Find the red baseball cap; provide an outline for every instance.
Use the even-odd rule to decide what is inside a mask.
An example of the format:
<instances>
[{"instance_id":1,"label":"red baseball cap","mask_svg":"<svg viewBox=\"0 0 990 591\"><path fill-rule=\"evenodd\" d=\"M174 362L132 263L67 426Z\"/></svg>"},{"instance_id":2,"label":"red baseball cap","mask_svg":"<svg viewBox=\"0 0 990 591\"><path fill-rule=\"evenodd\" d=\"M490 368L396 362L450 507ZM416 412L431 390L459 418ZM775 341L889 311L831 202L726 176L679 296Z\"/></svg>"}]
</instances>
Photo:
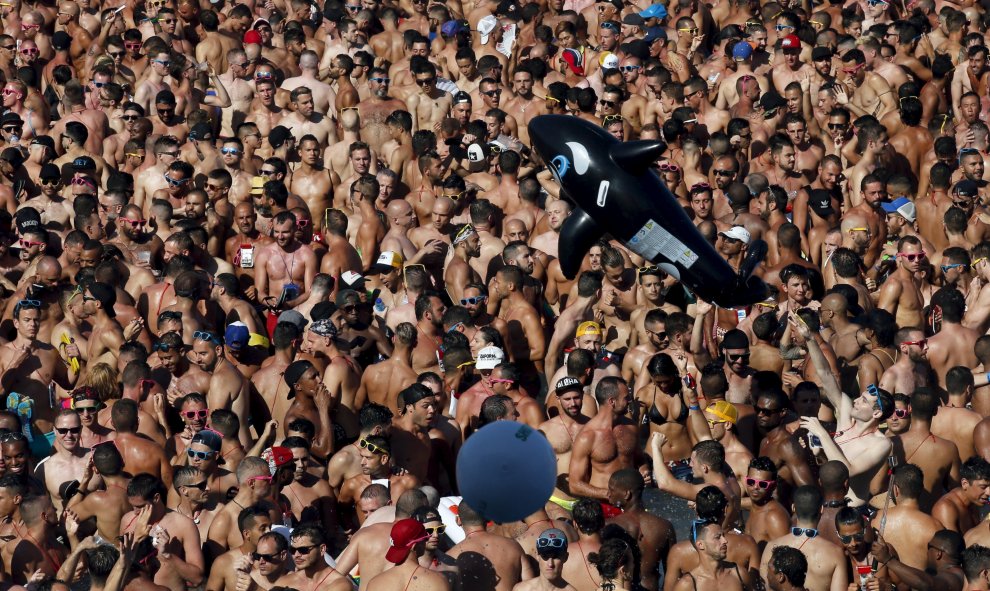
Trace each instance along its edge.
<instances>
[{"instance_id":1,"label":"red baseball cap","mask_svg":"<svg viewBox=\"0 0 990 591\"><path fill-rule=\"evenodd\" d=\"M793 34L789 34L781 39L781 49L800 49L801 45L799 38Z\"/></svg>"},{"instance_id":2,"label":"red baseball cap","mask_svg":"<svg viewBox=\"0 0 990 591\"><path fill-rule=\"evenodd\" d=\"M261 457L269 463L270 472L273 477L276 473L277 469L293 461L294 457L290 449L282 446L274 446L263 451Z\"/></svg>"},{"instance_id":3,"label":"red baseball cap","mask_svg":"<svg viewBox=\"0 0 990 591\"><path fill-rule=\"evenodd\" d=\"M390 562L397 564L404 562L412 549L417 543L425 541L429 537L423 525L415 519L408 518L397 521L392 527L390 535L390 546L386 554L386 559Z\"/></svg>"},{"instance_id":4,"label":"red baseball cap","mask_svg":"<svg viewBox=\"0 0 990 591\"><path fill-rule=\"evenodd\" d=\"M252 29L247 31L244 35L243 40L243 44L262 44L262 39L260 33L257 31Z\"/></svg>"}]
</instances>

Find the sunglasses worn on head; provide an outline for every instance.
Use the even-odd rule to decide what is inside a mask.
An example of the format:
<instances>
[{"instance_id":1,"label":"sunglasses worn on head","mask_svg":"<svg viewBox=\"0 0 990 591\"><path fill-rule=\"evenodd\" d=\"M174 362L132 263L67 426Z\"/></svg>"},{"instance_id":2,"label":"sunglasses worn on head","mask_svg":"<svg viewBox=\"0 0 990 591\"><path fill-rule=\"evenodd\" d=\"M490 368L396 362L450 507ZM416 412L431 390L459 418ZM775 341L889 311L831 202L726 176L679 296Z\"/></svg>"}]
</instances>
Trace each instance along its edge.
<instances>
[{"instance_id":1,"label":"sunglasses worn on head","mask_svg":"<svg viewBox=\"0 0 990 591\"><path fill-rule=\"evenodd\" d=\"M216 335L211 332L207 331L195 331L192 338L204 341L211 342L219 346L220 341Z\"/></svg>"}]
</instances>

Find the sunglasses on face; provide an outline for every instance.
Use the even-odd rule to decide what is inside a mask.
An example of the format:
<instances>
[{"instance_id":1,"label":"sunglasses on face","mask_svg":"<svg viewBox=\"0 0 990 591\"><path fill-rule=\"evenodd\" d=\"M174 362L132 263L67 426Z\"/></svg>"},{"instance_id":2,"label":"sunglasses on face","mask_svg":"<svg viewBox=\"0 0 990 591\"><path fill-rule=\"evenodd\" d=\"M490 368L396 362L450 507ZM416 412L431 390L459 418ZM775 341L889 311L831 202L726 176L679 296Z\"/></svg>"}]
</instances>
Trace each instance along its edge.
<instances>
[{"instance_id":1,"label":"sunglasses on face","mask_svg":"<svg viewBox=\"0 0 990 591\"><path fill-rule=\"evenodd\" d=\"M736 361L747 362L750 358L750 353L736 354L732 354L730 353L726 355L729 361Z\"/></svg>"},{"instance_id":2,"label":"sunglasses on face","mask_svg":"<svg viewBox=\"0 0 990 591\"><path fill-rule=\"evenodd\" d=\"M183 417L191 420L196 418L203 419L207 417L209 413L209 409L202 409L194 411L184 411L180 413Z\"/></svg>"},{"instance_id":3,"label":"sunglasses on face","mask_svg":"<svg viewBox=\"0 0 990 591\"><path fill-rule=\"evenodd\" d=\"M57 186L61 184L61 179L57 178L42 178L40 181L43 186Z\"/></svg>"},{"instance_id":4,"label":"sunglasses on face","mask_svg":"<svg viewBox=\"0 0 990 591\"><path fill-rule=\"evenodd\" d=\"M125 56L126 52L122 51L118 52L108 52L108 53L112 58L117 59L121 58Z\"/></svg>"},{"instance_id":5,"label":"sunglasses on face","mask_svg":"<svg viewBox=\"0 0 990 591\"><path fill-rule=\"evenodd\" d=\"M221 153L225 155L236 155L240 153L240 150L236 148L221 148Z\"/></svg>"},{"instance_id":6,"label":"sunglasses on face","mask_svg":"<svg viewBox=\"0 0 990 591\"><path fill-rule=\"evenodd\" d=\"M155 59L150 61L157 63L166 67L170 66L171 61L167 60L159 60Z\"/></svg>"},{"instance_id":7,"label":"sunglasses on face","mask_svg":"<svg viewBox=\"0 0 990 591\"><path fill-rule=\"evenodd\" d=\"M502 89L493 89L495 90L486 91L481 94L483 94L489 96L489 97L494 98L498 96L502 93Z\"/></svg>"},{"instance_id":8,"label":"sunglasses on face","mask_svg":"<svg viewBox=\"0 0 990 591\"><path fill-rule=\"evenodd\" d=\"M416 83L421 86L425 86L432 85L436 79L436 77L431 77L429 78L424 78L422 79L418 78L416 79Z\"/></svg>"},{"instance_id":9,"label":"sunglasses on face","mask_svg":"<svg viewBox=\"0 0 990 591\"><path fill-rule=\"evenodd\" d=\"M382 84L389 84L390 82L390 78L377 77L373 77L369 79L371 80L369 81Z\"/></svg>"},{"instance_id":10,"label":"sunglasses on face","mask_svg":"<svg viewBox=\"0 0 990 591\"><path fill-rule=\"evenodd\" d=\"M735 175L737 171L718 169L714 169L713 172L716 176L723 177L731 177Z\"/></svg>"},{"instance_id":11,"label":"sunglasses on face","mask_svg":"<svg viewBox=\"0 0 990 591\"><path fill-rule=\"evenodd\" d=\"M80 414L95 414L100 410L101 406L100 404L93 406L77 406L79 405L74 406L74 410L75 410Z\"/></svg>"},{"instance_id":12,"label":"sunglasses on face","mask_svg":"<svg viewBox=\"0 0 990 591\"><path fill-rule=\"evenodd\" d=\"M317 545L309 545L307 546L290 546L289 550L291 554L296 555L305 555L310 553Z\"/></svg>"},{"instance_id":13,"label":"sunglasses on face","mask_svg":"<svg viewBox=\"0 0 990 591\"><path fill-rule=\"evenodd\" d=\"M2 91L2 95L9 96L18 95L20 94L17 90L8 88L4 88Z\"/></svg>"},{"instance_id":14,"label":"sunglasses on face","mask_svg":"<svg viewBox=\"0 0 990 591\"><path fill-rule=\"evenodd\" d=\"M60 435L64 435L71 434L77 435L81 433L82 427L77 427L61 428L55 427L55 431Z\"/></svg>"},{"instance_id":15,"label":"sunglasses on face","mask_svg":"<svg viewBox=\"0 0 990 591\"><path fill-rule=\"evenodd\" d=\"M21 54L26 55L35 55L40 53L40 50L36 48L31 47L29 48L22 48L20 51Z\"/></svg>"},{"instance_id":16,"label":"sunglasses on face","mask_svg":"<svg viewBox=\"0 0 990 591\"><path fill-rule=\"evenodd\" d=\"M216 454L216 452L210 451L206 452L193 450L187 450L187 454L190 459L206 460Z\"/></svg>"},{"instance_id":17,"label":"sunglasses on face","mask_svg":"<svg viewBox=\"0 0 990 591\"><path fill-rule=\"evenodd\" d=\"M19 243L22 248L28 249L34 246L42 246L47 244L43 242L39 242L23 239L19 239Z\"/></svg>"},{"instance_id":18,"label":"sunglasses on face","mask_svg":"<svg viewBox=\"0 0 990 591\"><path fill-rule=\"evenodd\" d=\"M256 552L252 552L252 557L254 561L262 561L267 562L273 564L277 562L280 553L266 554Z\"/></svg>"},{"instance_id":19,"label":"sunglasses on face","mask_svg":"<svg viewBox=\"0 0 990 591\"><path fill-rule=\"evenodd\" d=\"M902 345L911 346L915 345L923 347L927 344L928 339L926 338L916 341L905 341L901 343Z\"/></svg>"},{"instance_id":20,"label":"sunglasses on face","mask_svg":"<svg viewBox=\"0 0 990 591\"><path fill-rule=\"evenodd\" d=\"M659 166L659 170L663 172L672 172L679 173L681 169L678 164L670 163L661 163Z\"/></svg>"},{"instance_id":21,"label":"sunglasses on face","mask_svg":"<svg viewBox=\"0 0 990 591\"><path fill-rule=\"evenodd\" d=\"M305 228L309 226L311 222L307 219L299 219L296 223L297 227L301 229Z\"/></svg>"},{"instance_id":22,"label":"sunglasses on face","mask_svg":"<svg viewBox=\"0 0 990 591\"><path fill-rule=\"evenodd\" d=\"M461 298L460 302L462 306L475 305L482 304L487 300L487 296L470 296L472 297Z\"/></svg>"},{"instance_id":23,"label":"sunglasses on face","mask_svg":"<svg viewBox=\"0 0 990 591\"><path fill-rule=\"evenodd\" d=\"M175 187L179 187L183 185L189 181L189 179L174 179L165 174L165 179L169 186Z\"/></svg>"},{"instance_id":24,"label":"sunglasses on face","mask_svg":"<svg viewBox=\"0 0 990 591\"><path fill-rule=\"evenodd\" d=\"M834 130L841 130L846 128L848 124L842 123L828 123L828 128Z\"/></svg>"},{"instance_id":25,"label":"sunglasses on face","mask_svg":"<svg viewBox=\"0 0 990 591\"><path fill-rule=\"evenodd\" d=\"M776 480L764 480L747 477L745 480L747 486L753 487L757 487L764 490L768 489L775 484Z\"/></svg>"},{"instance_id":26,"label":"sunglasses on face","mask_svg":"<svg viewBox=\"0 0 990 591\"><path fill-rule=\"evenodd\" d=\"M430 536L436 535L437 536L444 534L446 529L446 525L439 525L432 527L423 527Z\"/></svg>"},{"instance_id":27,"label":"sunglasses on face","mask_svg":"<svg viewBox=\"0 0 990 591\"><path fill-rule=\"evenodd\" d=\"M616 106L616 102L614 101L602 99L598 101L601 106L615 107Z\"/></svg>"},{"instance_id":28,"label":"sunglasses on face","mask_svg":"<svg viewBox=\"0 0 990 591\"><path fill-rule=\"evenodd\" d=\"M182 486L189 488L194 488L198 489L202 491L206 491L208 487L208 480L204 480L198 483L194 483L183 485Z\"/></svg>"},{"instance_id":29,"label":"sunglasses on face","mask_svg":"<svg viewBox=\"0 0 990 591\"><path fill-rule=\"evenodd\" d=\"M635 71L641 69L642 66L638 65L624 65L626 66L621 66L619 69L623 72L630 72Z\"/></svg>"},{"instance_id":30,"label":"sunglasses on face","mask_svg":"<svg viewBox=\"0 0 990 591\"><path fill-rule=\"evenodd\" d=\"M896 418L903 419L908 417L910 413L910 409L895 409L893 414Z\"/></svg>"},{"instance_id":31,"label":"sunglasses on face","mask_svg":"<svg viewBox=\"0 0 990 591\"><path fill-rule=\"evenodd\" d=\"M866 535L866 531L864 530L858 533L850 535L837 534L840 542L844 544L848 544L855 540L855 541L859 542L864 541Z\"/></svg>"},{"instance_id":32,"label":"sunglasses on face","mask_svg":"<svg viewBox=\"0 0 990 591\"><path fill-rule=\"evenodd\" d=\"M139 42L125 42L125 48L131 50L139 50L142 46L143 45Z\"/></svg>"},{"instance_id":33,"label":"sunglasses on face","mask_svg":"<svg viewBox=\"0 0 990 591\"><path fill-rule=\"evenodd\" d=\"M755 412L759 415L772 416L781 412L781 409L773 409L762 407L754 407Z\"/></svg>"},{"instance_id":34,"label":"sunglasses on face","mask_svg":"<svg viewBox=\"0 0 990 591\"><path fill-rule=\"evenodd\" d=\"M897 253L897 256L901 257L905 259L910 262L920 261L926 258L926 253L923 251L918 253Z\"/></svg>"}]
</instances>

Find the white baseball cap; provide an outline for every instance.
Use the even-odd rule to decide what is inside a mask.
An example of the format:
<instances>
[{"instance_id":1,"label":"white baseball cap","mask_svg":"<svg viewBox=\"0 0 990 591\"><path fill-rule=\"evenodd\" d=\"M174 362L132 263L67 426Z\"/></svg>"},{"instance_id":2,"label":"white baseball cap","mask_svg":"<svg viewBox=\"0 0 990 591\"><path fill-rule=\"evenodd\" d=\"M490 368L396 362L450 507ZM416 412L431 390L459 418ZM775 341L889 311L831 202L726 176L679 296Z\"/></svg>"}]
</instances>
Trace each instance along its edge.
<instances>
[{"instance_id":1,"label":"white baseball cap","mask_svg":"<svg viewBox=\"0 0 990 591\"><path fill-rule=\"evenodd\" d=\"M750 232L745 228L741 226L734 226L727 230L718 233L729 238L741 241L744 244L748 245L751 239Z\"/></svg>"},{"instance_id":2,"label":"white baseball cap","mask_svg":"<svg viewBox=\"0 0 990 591\"><path fill-rule=\"evenodd\" d=\"M505 357L502 349L494 346L487 346L480 350L476 364L477 369L482 370L488 370L493 369L502 363Z\"/></svg>"}]
</instances>

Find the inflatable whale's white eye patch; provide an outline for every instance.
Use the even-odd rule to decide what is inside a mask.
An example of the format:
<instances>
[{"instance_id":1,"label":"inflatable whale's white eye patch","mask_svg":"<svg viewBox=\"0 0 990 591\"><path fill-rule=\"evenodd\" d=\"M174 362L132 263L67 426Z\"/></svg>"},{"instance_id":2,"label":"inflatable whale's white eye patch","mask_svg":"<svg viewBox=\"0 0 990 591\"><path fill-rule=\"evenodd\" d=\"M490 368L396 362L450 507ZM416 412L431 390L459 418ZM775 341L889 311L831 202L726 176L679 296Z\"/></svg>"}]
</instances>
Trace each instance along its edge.
<instances>
[{"instance_id":1,"label":"inflatable whale's white eye patch","mask_svg":"<svg viewBox=\"0 0 990 591\"><path fill-rule=\"evenodd\" d=\"M557 155L551 160L549 168L557 183L562 185L562 178L566 175L570 168L570 162L565 155Z\"/></svg>"},{"instance_id":2,"label":"inflatable whale's white eye patch","mask_svg":"<svg viewBox=\"0 0 990 591\"><path fill-rule=\"evenodd\" d=\"M588 151L582 144L575 142L567 142L566 145L571 149L572 153L573 166L575 171L578 175L584 175L589 169L591 161Z\"/></svg>"}]
</instances>

